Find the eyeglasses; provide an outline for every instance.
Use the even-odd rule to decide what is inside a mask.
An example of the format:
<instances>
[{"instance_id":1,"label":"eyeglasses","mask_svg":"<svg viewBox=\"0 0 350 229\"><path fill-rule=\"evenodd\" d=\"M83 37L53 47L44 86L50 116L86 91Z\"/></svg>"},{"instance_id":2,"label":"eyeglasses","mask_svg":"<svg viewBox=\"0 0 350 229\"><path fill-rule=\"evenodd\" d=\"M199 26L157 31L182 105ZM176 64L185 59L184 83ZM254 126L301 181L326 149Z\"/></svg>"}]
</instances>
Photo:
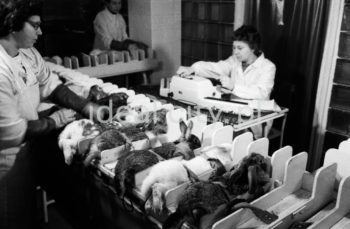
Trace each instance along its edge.
<instances>
[{"instance_id":1,"label":"eyeglasses","mask_svg":"<svg viewBox=\"0 0 350 229\"><path fill-rule=\"evenodd\" d=\"M29 20L27 21L34 29L34 30L38 31L41 25L41 22L34 22Z\"/></svg>"}]
</instances>

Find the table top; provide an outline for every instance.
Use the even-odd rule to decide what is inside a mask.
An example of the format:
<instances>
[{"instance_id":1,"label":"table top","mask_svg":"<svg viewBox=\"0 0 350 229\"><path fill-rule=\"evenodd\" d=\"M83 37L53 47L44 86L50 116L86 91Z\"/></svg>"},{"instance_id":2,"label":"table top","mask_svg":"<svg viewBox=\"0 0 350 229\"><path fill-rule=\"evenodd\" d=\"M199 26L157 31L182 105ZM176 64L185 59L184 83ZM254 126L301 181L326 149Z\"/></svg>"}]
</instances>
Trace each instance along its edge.
<instances>
[{"instance_id":1,"label":"table top","mask_svg":"<svg viewBox=\"0 0 350 229\"><path fill-rule=\"evenodd\" d=\"M179 107L184 108L188 111L190 111L190 117L196 116L200 114L206 114L208 118L208 122L211 123L218 121L222 122L226 125L232 125L235 131L239 131L250 127L270 121L287 115L289 109L281 106L281 111L262 111L254 110L252 117L247 117L232 113L227 113L223 112L217 113L220 111L212 111L212 113L206 109L202 109L198 110L196 106L187 104L174 100L170 98L161 97L157 95L145 93L144 94L154 100L157 100L163 103L172 103L175 107Z\"/></svg>"}]
</instances>

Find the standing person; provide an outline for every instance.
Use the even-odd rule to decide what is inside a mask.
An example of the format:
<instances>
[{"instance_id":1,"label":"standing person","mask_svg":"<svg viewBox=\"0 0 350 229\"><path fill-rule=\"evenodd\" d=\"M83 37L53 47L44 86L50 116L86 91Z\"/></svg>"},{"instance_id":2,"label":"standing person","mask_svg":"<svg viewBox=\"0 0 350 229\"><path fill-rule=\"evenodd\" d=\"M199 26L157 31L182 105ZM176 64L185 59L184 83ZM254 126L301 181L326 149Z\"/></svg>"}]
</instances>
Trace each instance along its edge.
<instances>
[{"instance_id":1,"label":"standing person","mask_svg":"<svg viewBox=\"0 0 350 229\"><path fill-rule=\"evenodd\" d=\"M95 36L93 48L95 50L108 50L112 49L121 51L122 50L126 50L131 51L137 49L137 48L146 50L147 46L141 42L134 41L128 38L126 31L126 24L124 19L120 12L122 5L121 0L105 0L105 9L98 13L94 21L94 28Z\"/></svg>"},{"instance_id":2,"label":"standing person","mask_svg":"<svg viewBox=\"0 0 350 229\"><path fill-rule=\"evenodd\" d=\"M75 110L88 118L90 111L95 119L97 115L98 106L81 98L64 86L57 76L49 70L41 56L33 46L37 39L42 33L40 26L41 20L41 10L42 2L35 0L1 0L0 5L0 228L12 229L31 228L36 217L35 204L35 186L33 156L30 147L32 141L57 129L74 120ZM47 117L39 118L37 110L39 103L46 98L63 107L70 108L59 110Z\"/></svg>"},{"instance_id":3,"label":"standing person","mask_svg":"<svg viewBox=\"0 0 350 229\"><path fill-rule=\"evenodd\" d=\"M269 60L265 58L263 53L260 49L260 44L261 38L259 32L252 26L244 25L234 31L233 38L233 50L232 55L228 59L217 62L208 62L200 61L195 63L189 67L180 66L177 72L180 75L187 75L195 73L195 74L203 77L214 78L220 80L223 87L227 89L229 93L244 99L269 100L271 92L273 88L276 69L275 65ZM258 138L263 135L261 126L252 127L255 137ZM270 129L272 123L267 123L267 129Z\"/></svg>"}]
</instances>

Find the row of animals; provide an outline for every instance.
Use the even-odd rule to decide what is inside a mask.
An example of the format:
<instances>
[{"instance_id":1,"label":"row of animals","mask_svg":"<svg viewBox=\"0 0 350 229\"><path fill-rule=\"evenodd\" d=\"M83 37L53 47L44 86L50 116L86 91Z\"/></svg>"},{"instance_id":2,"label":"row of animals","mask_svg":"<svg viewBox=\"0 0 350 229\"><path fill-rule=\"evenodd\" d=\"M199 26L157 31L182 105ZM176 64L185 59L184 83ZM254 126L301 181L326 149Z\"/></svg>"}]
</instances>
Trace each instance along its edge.
<instances>
[{"instance_id":1,"label":"row of animals","mask_svg":"<svg viewBox=\"0 0 350 229\"><path fill-rule=\"evenodd\" d=\"M132 147L127 147L124 151L112 152L118 161L112 174L116 182L116 189L123 197L127 189L130 193L139 188L141 198L147 200L145 205L147 209L157 213L161 211L171 209L175 205L167 200L172 198L176 200L175 206L179 206L174 214L170 215L168 219L164 224L165 228L171 228L173 223L181 223L185 219L191 223L201 225L202 216L216 211L218 206L223 204L227 207L218 214L222 217L237 209L237 202L253 200L268 191L271 184L269 177L271 167L266 159L258 154L250 154L243 158L239 166L234 166L226 173L226 168L233 164L228 162L233 158L237 159L242 156L230 154L230 147L214 147L201 151L201 156L194 157L193 149L198 148L198 137L190 134L194 124L190 121L188 127L180 120L181 140L178 144L166 144L152 150L144 150L132 151ZM256 214L266 222L276 219L276 215L261 212L253 208ZM171 189L178 188L181 183L188 183L192 181L191 185L181 188L181 193L177 192L177 197L171 197ZM154 165L139 182L135 180L135 173L139 172ZM220 136L212 138L222 140L224 136L230 136L231 127L224 127L228 132L215 131ZM212 197L216 195L207 190L213 190L216 194L220 189L223 194L216 204ZM168 159L175 156L182 156L184 160L168 160L160 161L162 157ZM273 168L277 173L283 163L277 163ZM304 156L304 162L300 161L296 164L306 166L306 160ZM292 169L291 175L297 171L305 172L305 168L298 170ZM263 149L267 152L266 147L255 147L255 151ZM210 170L209 176L200 176ZM133 140L128 139L129 145L133 145ZM284 160L289 157L282 153ZM226 187L226 191L222 192L222 187ZM193 202L193 199L197 199L199 203ZM215 223L211 221L209 225ZM137 136L133 134L128 136ZM216 220L220 219L216 216Z\"/></svg>"},{"instance_id":2,"label":"row of animals","mask_svg":"<svg viewBox=\"0 0 350 229\"><path fill-rule=\"evenodd\" d=\"M163 223L162 228L180 228L184 222L198 228L282 228L349 228L350 202L349 186L350 178L350 172L346 163L350 158L350 140L338 150L331 149L326 154L324 166L313 173L306 172L307 152L302 152L292 157L292 147L285 147L275 152L271 158L267 156L268 140L264 139L253 141L250 132L237 137L233 142L231 152L226 151L216 152L205 151L194 158L214 158L211 171L205 174L195 170L196 166L188 161L167 160L158 162L150 168L144 178L139 178L141 182L136 181L137 177L129 168L137 168L134 159L138 157L134 152L124 158L120 158L114 170L116 190L123 186L120 179L125 179L125 185L137 192L144 192L148 190L150 195L145 198L145 213L153 215L165 210L169 215ZM237 154L245 155L236 166L229 167L223 167L221 163L224 153L234 153L246 147L245 153L239 152ZM208 163L202 160L203 168ZM185 182L178 187L178 183Z\"/></svg>"},{"instance_id":3,"label":"row of animals","mask_svg":"<svg viewBox=\"0 0 350 229\"><path fill-rule=\"evenodd\" d=\"M101 51L88 54L81 53L80 57L75 56L67 57L67 56L62 59L60 56L44 57L45 60L52 63L63 66L70 69L77 69L83 67L94 67L100 65L110 65L119 62L128 62L132 60L143 60L147 58L153 58L152 51L150 48L147 52L141 49L137 49L139 50L134 50L130 52L126 51L113 51L115 50L107 51Z\"/></svg>"},{"instance_id":4,"label":"row of animals","mask_svg":"<svg viewBox=\"0 0 350 229\"><path fill-rule=\"evenodd\" d=\"M241 160L238 166L233 166L227 173L225 168L229 168L228 160L240 156L227 154L229 147L214 147L201 151L201 156L193 158L193 150L198 147L200 142L197 136L191 134L194 125L191 121L187 127L184 122L179 121L181 132L181 141L177 144L163 144L164 146L151 150L143 150L133 151L134 141L150 137L146 135L138 138L129 139L145 132L144 127L157 124L157 118L145 125L141 124L142 128L131 125L134 129L126 130L115 125L107 135L100 135L90 142L90 151L97 148L100 158L102 149L97 147L119 141L109 141L115 136L122 139L123 146L128 145L124 150L111 152L114 159L118 157L113 176L116 181L116 189L120 195L124 195L129 186L133 191L139 182L135 181L135 173L154 165L145 176L139 188L143 197L146 201L146 209L156 212L171 209L166 197L171 189L178 187L179 183L188 183L182 190L181 194L176 199L177 211L169 216L164 224L164 228L172 228L173 224L181 223L185 220L192 224L201 225L200 228L206 228L214 223L214 221L207 222L203 227L203 218L210 213L215 213L215 221L230 213L240 207L248 207L243 204L237 205L237 202L253 200L266 192L271 185L271 180L266 179L270 174L270 167L266 157L262 157L258 154L250 154ZM244 225L251 223L268 228L287 228L294 220L279 221L271 227L266 222L276 219L276 215L287 218L293 215L292 219L297 220L304 219L329 201L334 188L336 166L332 165L321 169L316 173L321 175L311 176L305 172L307 155L303 153L295 156L289 162L283 185L268 194L269 201L259 201L265 203L270 203L269 207L256 205L267 210L274 209L274 214L258 210L248 205L260 220L253 220L255 216L249 215L244 217L240 215L239 219L245 219ZM155 117L161 117L163 125L170 119L163 119L170 116L165 109L160 109ZM176 156L181 156L185 159L192 159L187 161L169 160L159 161L163 158L167 159ZM212 168L211 172L204 181L200 175ZM275 164L272 171L279 171L284 163ZM301 211L299 207L311 206L315 210ZM295 217L299 215L291 212L291 205L298 213L299 209L303 214L299 213L303 217ZM225 219L214 224L221 228L225 223ZM227 218L230 223L225 226L232 228L232 217ZM218 192L224 194L214 201L213 196L219 196ZM291 152L282 154L285 162L286 155L291 155ZM256 147L255 152L265 147ZM328 181L320 184L319 179ZM101 143L96 143L96 139L100 139ZM232 187L223 191L223 187ZM243 223L239 220L237 226ZM121 132L115 131L117 129L122 130ZM109 136L105 140L103 136ZM215 139L222 139L220 136ZM100 128L110 128L100 126ZM163 130L168 130L166 126ZM310 185L314 181L314 186ZM265 220L265 225L261 225ZM221 210L218 214L217 209Z\"/></svg>"},{"instance_id":5,"label":"row of animals","mask_svg":"<svg viewBox=\"0 0 350 229\"><path fill-rule=\"evenodd\" d=\"M341 175L343 179L340 184L337 200L333 198L333 189L339 186L334 185L336 165L327 165L335 158L339 158L339 152L326 155L325 166L318 171L315 175L305 172L307 156L304 152L289 159L284 173L284 163L292 154L290 147L286 147L276 152L271 158L267 158L267 153L263 153L264 157L254 154L245 155L249 152L267 152L266 148L256 143L252 145L248 151L237 142L252 142L252 137L246 137L249 133L236 137L232 144L231 157L233 163L240 161L239 166L234 166L223 176L215 176L223 171L218 168L222 168L222 159L228 157L215 157L211 164L212 169L207 174L200 176L193 172L187 177L190 181L167 191L159 189L159 185L152 186L151 191L152 195L147 201L146 207L152 211L156 210L169 209L176 214L170 215L164 226L170 225L174 222L182 222L179 217L204 228L208 227L215 222L213 228L239 228L251 225L261 228L286 228L293 222L307 219L328 202L333 201L302 225L313 223L312 228L332 228L323 225L332 225L336 223L344 225L348 225L346 218L340 219L345 215L349 213L348 204L350 197L344 193L349 189L348 172L341 163L350 159L347 154L337 161L340 165L338 171L343 171ZM74 128L67 127L60 137L60 142L71 141L68 145L62 144L59 145L74 155L74 151L83 152L85 150L77 150L79 141L90 135L98 135L95 141L88 140L87 148L89 148L85 156L87 165L90 159L101 157L101 161L109 162L119 158L131 158L127 155L136 155L135 151L130 153L133 149L159 146L159 142L164 143L174 141L178 136L182 136L179 126L181 122L168 122L170 116L168 111L173 109L172 105L167 106L161 105L155 101L151 101L143 95L136 95L133 91L100 82L96 79L82 80L83 75L75 76L69 74L67 69L60 69L55 65L56 71L67 79L68 84L75 80L72 86L78 89L81 84L77 86L77 82L84 83L88 82L90 89L93 82L100 86L97 91L102 91L108 95L122 91L128 95L127 104L134 103L133 109L142 104L156 104L158 111L154 111L150 117L164 117L157 119L148 119L148 122L134 122L135 118L125 118L131 125L121 126L119 122L95 124L88 120L81 120L71 124ZM207 133L202 130L194 119L193 124L189 124L182 133L187 133L180 143L189 147L189 136L194 136L201 138L202 149L202 156L210 152L204 150L205 146L216 145L212 148L206 148L220 153L230 151L228 146L215 147L224 142L231 142L226 140L232 138L232 130L229 126L214 131L220 133L209 138ZM271 166L257 166L257 161L263 164L271 159L272 169L272 177L266 186L270 186L271 182L276 180L283 181L281 186L266 194L262 197L252 202L248 207L253 210L254 214L247 210L240 210L230 213L243 205L237 205L241 198L249 201L249 196L264 194L252 184L257 184L257 175L252 176L252 172L257 171L264 177ZM225 181L235 180L235 176L244 179L249 184L245 187L248 192L232 200L228 197L224 203L217 208L210 201L217 195L219 188L215 183L221 183L220 190L225 186ZM117 185L123 179L118 174L117 167L125 161L121 159L116 163L98 164L99 168L117 180L116 189L122 191L122 185ZM137 181L139 173L134 176L125 177L123 184L127 192L129 187L141 187L141 183ZM112 142L112 146L108 146L111 142L105 141L104 134L109 139L114 139L114 134L122 139L123 145L114 149L116 140ZM179 156L194 155L181 151L170 151L172 156ZM215 195L209 191L208 195L203 194L203 190L212 190L204 187L212 187ZM271 211L275 214L270 214L265 211L260 211L253 207L257 207ZM150 168L139 180L143 181L146 176L150 174ZM151 132L157 125L161 126L158 133ZM191 140L195 146L191 149L198 147L198 140ZM119 133L105 130L116 129L123 130ZM216 177L216 182L208 181L208 177ZM106 168L112 164L116 167L111 171ZM252 166L245 166L251 160L256 164ZM215 127L222 127L222 124L214 123ZM193 199L193 192L200 195ZM322 224L314 221L322 218ZM221 220L217 221L227 214L230 215ZM185 206L184 208L178 207L175 212L175 206ZM347 226L341 226L333 228L347 228ZM141 141L146 144L134 144ZM210 200L206 200L207 196L212 196ZM186 116L179 116L186 121ZM175 117L177 112L183 114L174 109ZM185 199L190 197L190 203ZM274 220L276 215L278 215L278 220ZM163 157L157 156L158 161ZM226 164L225 169L231 168ZM142 198L147 199L146 193ZM205 214L214 212L214 221L213 214ZM300 223L295 227L300 228ZM266 142L265 139L258 142ZM177 148L173 144L171 148ZM273 220L273 223L265 223ZM350 147L346 146L347 152ZM135 110L134 114L139 115ZM256 219L257 214L260 220ZM153 141L156 136L157 141ZM205 161L204 165L209 165ZM251 169L241 169L247 167ZM138 139L147 139L145 141ZM112 150L103 150L110 148ZM187 209L185 211L178 209ZM95 155L90 157L87 155ZM256 190L254 192L248 190ZM169 201L172 197L173 201ZM208 223L204 223L210 219ZM188 193L183 195L178 194Z\"/></svg>"}]
</instances>

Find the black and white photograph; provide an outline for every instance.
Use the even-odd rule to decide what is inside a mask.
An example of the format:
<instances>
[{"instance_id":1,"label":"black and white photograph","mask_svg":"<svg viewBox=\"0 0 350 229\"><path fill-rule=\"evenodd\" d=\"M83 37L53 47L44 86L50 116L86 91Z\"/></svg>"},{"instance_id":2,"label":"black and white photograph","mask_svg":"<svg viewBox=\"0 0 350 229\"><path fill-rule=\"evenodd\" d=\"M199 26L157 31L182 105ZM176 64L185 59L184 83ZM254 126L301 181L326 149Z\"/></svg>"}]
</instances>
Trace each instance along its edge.
<instances>
[{"instance_id":1,"label":"black and white photograph","mask_svg":"<svg viewBox=\"0 0 350 229\"><path fill-rule=\"evenodd\" d=\"M350 0L0 0L0 229L350 229Z\"/></svg>"}]
</instances>

